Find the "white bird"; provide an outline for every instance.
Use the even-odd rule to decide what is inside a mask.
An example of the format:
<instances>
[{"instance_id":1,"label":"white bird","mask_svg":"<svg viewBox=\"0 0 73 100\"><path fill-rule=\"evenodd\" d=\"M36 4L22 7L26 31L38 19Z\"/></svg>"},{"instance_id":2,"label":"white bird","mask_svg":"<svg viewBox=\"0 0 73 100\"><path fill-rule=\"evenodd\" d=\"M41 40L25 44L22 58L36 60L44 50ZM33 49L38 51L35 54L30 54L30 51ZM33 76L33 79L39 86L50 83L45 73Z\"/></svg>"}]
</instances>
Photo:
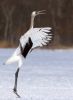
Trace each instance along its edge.
<instances>
[{"instance_id":1,"label":"white bird","mask_svg":"<svg viewBox=\"0 0 73 100\"><path fill-rule=\"evenodd\" d=\"M31 51L37 47L42 47L43 45L47 45L47 43L51 41L53 36L52 37L52 33L50 33L51 31L51 27L38 28L34 28L34 20L35 16L39 15L40 14L45 14L45 10L41 10L43 11L33 11L31 15L31 22L29 30L23 35L21 37L19 41L19 45L13 54L5 63L6 64L10 64L16 62L18 63L18 67L16 72L15 75L15 81L13 90L15 94L19 97L20 97L17 92L17 82L19 70L23 63L23 58L26 58L27 54Z\"/></svg>"}]
</instances>

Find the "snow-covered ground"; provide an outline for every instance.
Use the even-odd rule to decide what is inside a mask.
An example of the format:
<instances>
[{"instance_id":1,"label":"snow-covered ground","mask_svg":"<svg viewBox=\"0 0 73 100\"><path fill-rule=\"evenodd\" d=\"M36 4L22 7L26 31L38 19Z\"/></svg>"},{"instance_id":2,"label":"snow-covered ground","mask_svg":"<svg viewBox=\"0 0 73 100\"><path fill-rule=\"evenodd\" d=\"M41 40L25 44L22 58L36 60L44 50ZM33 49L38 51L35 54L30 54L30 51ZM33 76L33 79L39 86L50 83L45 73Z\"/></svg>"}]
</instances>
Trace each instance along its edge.
<instances>
[{"instance_id":1,"label":"snow-covered ground","mask_svg":"<svg viewBox=\"0 0 73 100\"><path fill-rule=\"evenodd\" d=\"M0 49L0 100L73 100L73 50L35 50L27 56L27 57L24 61L23 67L22 65L19 75L18 84L18 93L20 94L21 98L17 98L15 94L14 94L12 90L14 85L14 74L16 70L17 66L17 64L6 65L2 65L5 60L12 54L15 49Z\"/></svg>"}]
</instances>

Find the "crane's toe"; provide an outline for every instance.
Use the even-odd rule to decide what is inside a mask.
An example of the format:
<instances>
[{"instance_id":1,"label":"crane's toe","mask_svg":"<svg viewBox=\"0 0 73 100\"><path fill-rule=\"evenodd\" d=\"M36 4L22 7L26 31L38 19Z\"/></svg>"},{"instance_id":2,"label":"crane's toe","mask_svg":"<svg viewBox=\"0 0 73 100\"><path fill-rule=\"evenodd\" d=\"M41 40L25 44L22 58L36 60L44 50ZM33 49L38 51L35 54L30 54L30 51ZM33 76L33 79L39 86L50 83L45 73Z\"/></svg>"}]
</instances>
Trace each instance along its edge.
<instances>
[{"instance_id":1,"label":"crane's toe","mask_svg":"<svg viewBox=\"0 0 73 100\"><path fill-rule=\"evenodd\" d=\"M18 96L16 97L20 98L20 95L18 94L16 89L14 87L13 92Z\"/></svg>"}]
</instances>

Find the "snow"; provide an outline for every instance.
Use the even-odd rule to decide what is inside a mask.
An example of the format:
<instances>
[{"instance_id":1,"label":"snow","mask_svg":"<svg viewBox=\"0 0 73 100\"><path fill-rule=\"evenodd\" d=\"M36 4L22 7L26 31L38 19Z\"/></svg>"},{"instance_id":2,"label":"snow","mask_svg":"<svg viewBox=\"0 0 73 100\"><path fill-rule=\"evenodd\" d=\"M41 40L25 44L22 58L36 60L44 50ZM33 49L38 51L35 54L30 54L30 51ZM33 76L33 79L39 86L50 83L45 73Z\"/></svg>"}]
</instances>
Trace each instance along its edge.
<instances>
[{"instance_id":1,"label":"snow","mask_svg":"<svg viewBox=\"0 0 73 100\"><path fill-rule=\"evenodd\" d=\"M21 68L19 75L18 84L18 93L20 94L21 98L17 98L17 96L13 93L14 79L15 76L14 75L17 68L17 64L15 63L16 64L7 65L3 65L3 62L5 62L7 58L11 56L15 49L0 49L0 100L73 100L73 52L72 48L71 50L35 50L28 55L26 59L24 59L24 63L22 67Z\"/></svg>"}]
</instances>

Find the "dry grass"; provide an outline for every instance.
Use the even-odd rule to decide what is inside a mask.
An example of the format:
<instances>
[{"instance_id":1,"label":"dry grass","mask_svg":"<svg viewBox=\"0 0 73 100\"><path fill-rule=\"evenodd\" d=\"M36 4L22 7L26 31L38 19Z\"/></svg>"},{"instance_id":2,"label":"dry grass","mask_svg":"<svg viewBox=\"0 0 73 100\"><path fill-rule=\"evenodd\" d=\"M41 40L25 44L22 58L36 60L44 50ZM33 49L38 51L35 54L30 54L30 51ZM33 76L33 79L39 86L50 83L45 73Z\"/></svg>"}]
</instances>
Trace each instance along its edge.
<instances>
[{"instance_id":1,"label":"dry grass","mask_svg":"<svg viewBox=\"0 0 73 100\"><path fill-rule=\"evenodd\" d=\"M68 49L73 48L73 46L65 46L58 44L60 45L56 45L50 44L52 45L44 46L45 47L41 49L46 49L44 48L49 49ZM0 48L8 48L17 47L16 44L12 43L14 44L12 44L6 41L0 41Z\"/></svg>"},{"instance_id":2,"label":"dry grass","mask_svg":"<svg viewBox=\"0 0 73 100\"><path fill-rule=\"evenodd\" d=\"M7 48L12 47L16 47L15 44L10 44L9 42L5 41L0 41L0 48Z\"/></svg>"}]
</instances>

